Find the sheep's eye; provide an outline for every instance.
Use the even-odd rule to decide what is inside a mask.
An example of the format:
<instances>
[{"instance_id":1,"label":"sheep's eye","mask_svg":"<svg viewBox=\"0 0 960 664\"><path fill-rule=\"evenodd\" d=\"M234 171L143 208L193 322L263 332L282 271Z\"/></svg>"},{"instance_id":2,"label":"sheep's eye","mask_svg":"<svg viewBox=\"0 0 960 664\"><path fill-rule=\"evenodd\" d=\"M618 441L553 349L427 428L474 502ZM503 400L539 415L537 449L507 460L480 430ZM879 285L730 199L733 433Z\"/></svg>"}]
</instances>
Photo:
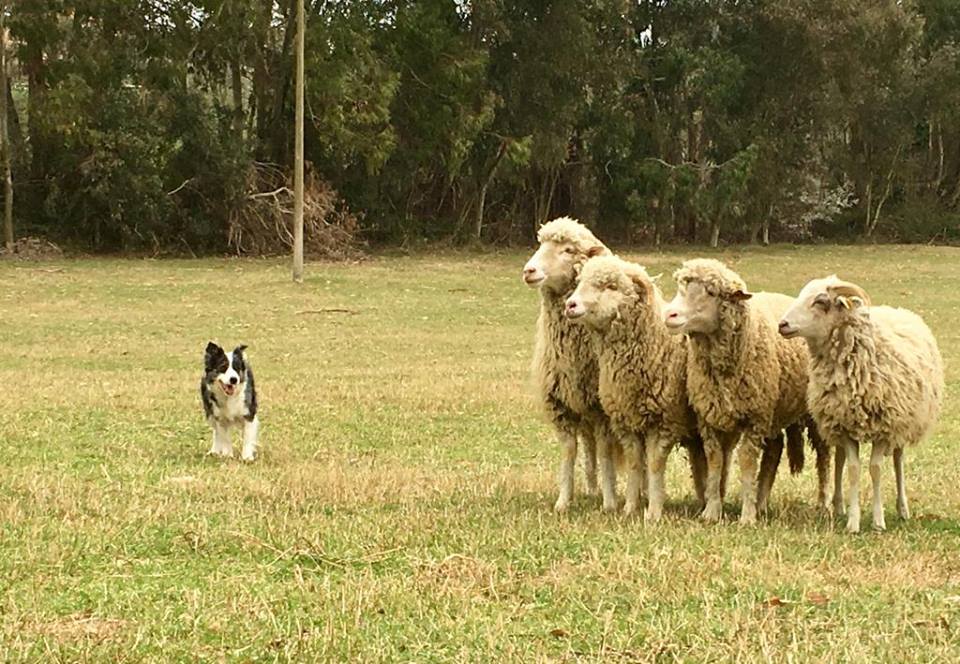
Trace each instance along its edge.
<instances>
[{"instance_id":1,"label":"sheep's eye","mask_svg":"<svg viewBox=\"0 0 960 664\"><path fill-rule=\"evenodd\" d=\"M568 254L572 254L576 252L574 247L567 247L565 248L564 249L564 253Z\"/></svg>"},{"instance_id":2,"label":"sheep's eye","mask_svg":"<svg viewBox=\"0 0 960 664\"><path fill-rule=\"evenodd\" d=\"M616 291L618 290L618 286L615 282L611 282L606 284L606 288L607 290Z\"/></svg>"},{"instance_id":3,"label":"sheep's eye","mask_svg":"<svg viewBox=\"0 0 960 664\"><path fill-rule=\"evenodd\" d=\"M824 311L828 311L830 307L830 303L829 298L825 295L820 294L816 297L812 303L812 307L819 308Z\"/></svg>"}]
</instances>

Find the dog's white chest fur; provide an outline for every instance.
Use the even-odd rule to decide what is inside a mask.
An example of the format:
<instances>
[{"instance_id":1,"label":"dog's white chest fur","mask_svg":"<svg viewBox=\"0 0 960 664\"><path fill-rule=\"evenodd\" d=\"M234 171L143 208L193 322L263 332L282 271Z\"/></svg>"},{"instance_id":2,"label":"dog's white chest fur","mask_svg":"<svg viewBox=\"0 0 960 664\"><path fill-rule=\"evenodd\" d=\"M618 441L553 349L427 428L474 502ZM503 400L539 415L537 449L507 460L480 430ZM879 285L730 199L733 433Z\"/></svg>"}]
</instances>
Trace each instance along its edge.
<instances>
[{"instance_id":1,"label":"dog's white chest fur","mask_svg":"<svg viewBox=\"0 0 960 664\"><path fill-rule=\"evenodd\" d=\"M243 393L239 391L233 395L229 396L222 394L217 395L213 402L212 407L213 415L214 419L219 421L226 425L239 423L244 417L246 413L244 398Z\"/></svg>"}]
</instances>

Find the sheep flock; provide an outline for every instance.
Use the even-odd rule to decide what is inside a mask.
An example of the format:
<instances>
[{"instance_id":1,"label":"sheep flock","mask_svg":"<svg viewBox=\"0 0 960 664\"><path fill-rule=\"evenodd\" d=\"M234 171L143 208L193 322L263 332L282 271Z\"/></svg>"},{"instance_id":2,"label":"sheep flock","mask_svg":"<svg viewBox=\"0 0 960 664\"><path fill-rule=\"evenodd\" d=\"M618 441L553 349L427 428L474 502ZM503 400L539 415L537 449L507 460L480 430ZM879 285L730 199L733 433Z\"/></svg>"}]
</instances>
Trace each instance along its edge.
<instances>
[{"instance_id":1,"label":"sheep flock","mask_svg":"<svg viewBox=\"0 0 960 664\"><path fill-rule=\"evenodd\" d=\"M616 257L585 225L565 216L543 224L538 233L539 247L523 268L523 282L539 291L541 301L534 346L532 376L539 403L561 446L557 512L569 510L574 494L574 468L581 449L588 493L602 496L602 510L642 515L647 523L659 522L664 513L666 464L673 449L684 449L703 521L721 521L731 458L738 460L741 524L753 524L766 510L785 446L791 473L801 473L807 444L815 454L817 507L841 515L846 507L848 532L860 531L860 445L870 445L873 528L885 530L881 475L883 457L892 455L899 517L909 518L904 475L904 452L928 436L938 419L944 391L943 364L935 338L919 316L904 309L873 305L862 287L832 276L808 282L797 297L749 290L743 279L720 260L689 259L673 275L677 293L670 302L664 298L659 280L640 265ZM617 494L617 474L625 475L623 501ZM843 470L847 474L848 496L844 502Z\"/></svg>"}]
</instances>

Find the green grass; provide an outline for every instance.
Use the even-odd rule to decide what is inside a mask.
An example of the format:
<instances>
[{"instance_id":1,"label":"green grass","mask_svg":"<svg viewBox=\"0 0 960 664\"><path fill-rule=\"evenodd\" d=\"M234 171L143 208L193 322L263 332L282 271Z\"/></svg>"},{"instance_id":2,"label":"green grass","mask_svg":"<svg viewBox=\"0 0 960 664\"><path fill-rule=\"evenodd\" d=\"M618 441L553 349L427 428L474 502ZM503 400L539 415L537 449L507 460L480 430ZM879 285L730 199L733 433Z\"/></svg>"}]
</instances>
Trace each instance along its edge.
<instances>
[{"instance_id":1,"label":"green grass","mask_svg":"<svg viewBox=\"0 0 960 664\"><path fill-rule=\"evenodd\" d=\"M755 288L795 293L810 278L834 271L863 285L876 302L905 305L923 314L937 335L948 366L948 396L938 433L908 458L908 489L915 518L906 524L895 517L891 470L887 478L888 533L850 536L815 512L812 461L800 477L780 476L774 489L772 517L754 529L696 522L680 454L671 458L666 521L656 528L599 513L597 501L581 494L568 517L552 514L558 450L535 408L526 379L538 299L518 279L525 252L377 258L360 265L309 265L306 284L292 285L285 262L249 260L161 261L69 260L53 263L0 263L0 659L43 661L492 661L730 661L957 661L960 657L960 496L957 452L960 337L960 252L926 247L779 247L723 253ZM262 399L262 458L252 465L208 459L209 435L196 394L203 348L211 337L226 344L247 343ZM684 254L635 255L672 288L669 276ZM726 513L737 514L735 490Z\"/></svg>"}]
</instances>

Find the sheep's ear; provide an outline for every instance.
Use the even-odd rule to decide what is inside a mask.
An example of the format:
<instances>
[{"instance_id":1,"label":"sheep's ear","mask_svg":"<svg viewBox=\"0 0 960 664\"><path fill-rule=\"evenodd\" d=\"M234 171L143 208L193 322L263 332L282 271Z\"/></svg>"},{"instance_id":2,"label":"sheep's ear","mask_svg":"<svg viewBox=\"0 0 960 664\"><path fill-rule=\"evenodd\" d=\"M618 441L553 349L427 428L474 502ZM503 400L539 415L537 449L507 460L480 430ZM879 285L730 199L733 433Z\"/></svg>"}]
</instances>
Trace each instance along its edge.
<instances>
[{"instance_id":1,"label":"sheep's ear","mask_svg":"<svg viewBox=\"0 0 960 664\"><path fill-rule=\"evenodd\" d=\"M753 294L746 291L741 290L737 290L730 295L730 299L734 301L745 301L751 299L753 296Z\"/></svg>"},{"instance_id":2,"label":"sheep's ear","mask_svg":"<svg viewBox=\"0 0 960 664\"><path fill-rule=\"evenodd\" d=\"M631 280L634 284L637 295L641 301L646 302L650 301L652 298L652 291L653 287L651 281L643 275L639 273L635 273L630 275Z\"/></svg>"},{"instance_id":3,"label":"sheep's ear","mask_svg":"<svg viewBox=\"0 0 960 664\"><path fill-rule=\"evenodd\" d=\"M586 252L587 258L591 258L602 255L606 252L606 248L601 245L595 245L588 248Z\"/></svg>"}]
</instances>

